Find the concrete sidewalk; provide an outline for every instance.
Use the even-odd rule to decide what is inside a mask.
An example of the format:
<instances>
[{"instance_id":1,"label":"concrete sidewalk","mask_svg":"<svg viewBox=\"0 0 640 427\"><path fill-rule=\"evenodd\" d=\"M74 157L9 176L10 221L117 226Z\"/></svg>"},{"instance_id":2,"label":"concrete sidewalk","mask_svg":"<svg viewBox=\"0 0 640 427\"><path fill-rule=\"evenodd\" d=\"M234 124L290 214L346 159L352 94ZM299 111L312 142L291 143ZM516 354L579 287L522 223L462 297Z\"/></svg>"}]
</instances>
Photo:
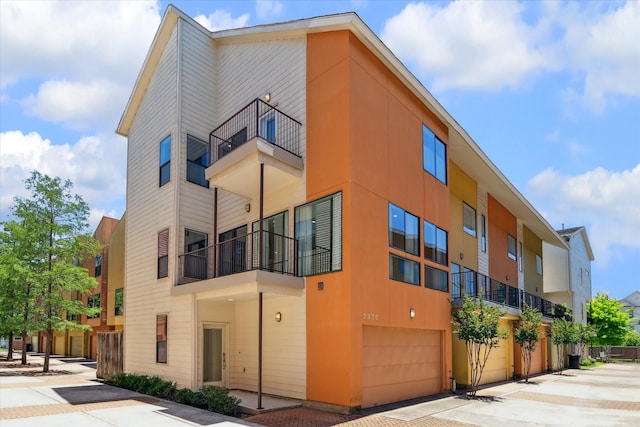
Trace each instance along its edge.
<instances>
[{"instance_id":1,"label":"concrete sidewalk","mask_svg":"<svg viewBox=\"0 0 640 427\"><path fill-rule=\"evenodd\" d=\"M53 357L50 361L50 375L42 375L42 357L28 354L29 368L20 367L19 352L15 364L3 363L0 367L0 426L5 427L32 426L62 427L77 426L133 426L138 427L150 425L157 427L198 426L218 426L222 427L243 426L259 426L257 424L144 395L127 390L107 385L96 381L95 370L90 360L86 359Z\"/></svg>"}]
</instances>

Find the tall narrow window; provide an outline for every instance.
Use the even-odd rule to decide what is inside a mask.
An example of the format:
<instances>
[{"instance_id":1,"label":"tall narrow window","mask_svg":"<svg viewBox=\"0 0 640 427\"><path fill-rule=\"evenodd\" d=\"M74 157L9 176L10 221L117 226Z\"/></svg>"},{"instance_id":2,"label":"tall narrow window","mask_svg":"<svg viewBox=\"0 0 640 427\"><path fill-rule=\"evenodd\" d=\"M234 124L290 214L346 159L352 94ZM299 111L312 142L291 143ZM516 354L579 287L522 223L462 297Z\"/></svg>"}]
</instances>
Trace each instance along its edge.
<instances>
[{"instance_id":1,"label":"tall narrow window","mask_svg":"<svg viewBox=\"0 0 640 427\"><path fill-rule=\"evenodd\" d=\"M419 222L418 217L390 203L389 204L389 246L402 250L413 255L419 255Z\"/></svg>"},{"instance_id":2,"label":"tall narrow window","mask_svg":"<svg viewBox=\"0 0 640 427\"><path fill-rule=\"evenodd\" d=\"M158 258L157 277L158 279L163 278L168 276L168 258L169 236L169 231L170 230L166 229L158 233Z\"/></svg>"},{"instance_id":3,"label":"tall narrow window","mask_svg":"<svg viewBox=\"0 0 640 427\"><path fill-rule=\"evenodd\" d=\"M205 170L209 165L209 145L203 141L190 135L187 135L187 181L194 183L207 188L209 187L209 182L205 177Z\"/></svg>"},{"instance_id":4,"label":"tall narrow window","mask_svg":"<svg viewBox=\"0 0 640 427\"><path fill-rule=\"evenodd\" d=\"M520 272L522 272L524 268L523 259L523 252L524 254L523 248L523 244L520 240L518 247L519 245L518 258L518 267Z\"/></svg>"},{"instance_id":5,"label":"tall narrow window","mask_svg":"<svg viewBox=\"0 0 640 427\"><path fill-rule=\"evenodd\" d=\"M468 234L476 238L476 210L467 204L463 202L463 230Z\"/></svg>"},{"instance_id":6,"label":"tall narrow window","mask_svg":"<svg viewBox=\"0 0 640 427\"><path fill-rule=\"evenodd\" d=\"M486 226L486 219L485 214L481 215L481 248L482 252L486 252L487 251L487 247Z\"/></svg>"},{"instance_id":7,"label":"tall narrow window","mask_svg":"<svg viewBox=\"0 0 640 427\"><path fill-rule=\"evenodd\" d=\"M295 236L299 243L298 250L299 273L304 276L325 273L342 270L342 194L339 192L295 208Z\"/></svg>"},{"instance_id":8,"label":"tall narrow window","mask_svg":"<svg viewBox=\"0 0 640 427\"><path fill-rule=\"evenodd\" d=\"M102 255L97 255L95 258L95 277L99 277L101 275L102 261Z\"/></svg>"},{"instance_id":9,"label":"tall narrow window","mask_svg":"<svg viewBox=\"0 0 640 427\"><path fill-rule=\"evenodd\" d=\"M508 234L507 236L508 242L508 257L513 260L517 260L516 240L514 237Z\"/></svg>"},{"instance_id":10,"label":"tall narrow window","mask_svg":"<svg viewBox=\"0 0 640 427\"><path fill-rule=\"evenodd\" d=\"M446 145L425 125L423 125L423 169L429 173L446 185L447 183L447 166Z\"/></svg>"},{"instance_id":11,"label":"tall narrow window","mask_svg":"<svg viewBox=\"0 0 640 427\"><path fill-rule=\"evenodd\" d=\"M167 315L166 314L162 315L156 315L156 363L167 363Z\"/></svg>"},{"instance_id":12,"label":"tall narrow window","mask_svg":"<svg viewBox=\"0 0 640 427\"><path fill-rule=\"evenodd\" d=\"M122 316L123 314L123 288L119 288L115 290L115 295L114 314L116 316Z\"/></svg>"},{"instance_id":13,"label":"tall narrow window","mask_svg":"<svg viewBox=\"0 0 640 427\"><path fill-rule=\"evenodd\" d=\"M424 258L443 265L448 265L448 252L447 231L443 230L427 221L424 221Z\"/></svg>"},{"instance_id":14,"label":"tall narrow window","mask_svg":"<svg viewBox=\"0 0 640 427\"><path fill-rule=\"evenodd\" d=\"M100 294L95 294L93 295L89 295L88 298L88 302L87 307L90 308L99 309L101 308L100 299L101 301ZM90 318L98 318L100 315L100 310L95 313L86 317Z\"/></svg>"},{"instance_id":15,"label":"tall narrow window","mask_svg":"<svg viewBox=\"0 0 640 427\"><path fill-rule=\"evenodd\" d=\"M170 170L171 148L171 135L168 135L160 144L159 167L159 186L161 187L170 181Z\"/></svg>"},{"instance_id":16,"label":"tall narrow window","mask_svg":"<svg viewBox=\"0 0 640 427\"><path fill-rule=\"evenodd\" d=\"M276 139L277 123L276 118L277 118L275 110L271 109L260 117L259 122L259 136L264 139L272 143L276 143Z\"/></svg>"},{"instance_id":17,"label":"tall narrow window","mask_svg":"<svg viewBox=\"0 0 640 427\"><path fill-rule=\"evenodd\" d=\"M540 255L536 254L536 271L538 275L542 275L543 273L543 267L542 258Z\"/></svg>"},{"instance_id":18,"label":"tall narrow window","mask_svg":"<svg viewBox=\"0 0 640 427\"><path fill-rule=\"evenodd\" d=\"M253 248L252 261L255 268L262 268L263 270L274 271L282 273L293 273L293 265L289 265L289 240L288 236L289 220L289 212L285 211L263 219L262 256L263 256L262 263L259 265L259 229L259 220L252 223Z\"/></svg>"}]
</instances>

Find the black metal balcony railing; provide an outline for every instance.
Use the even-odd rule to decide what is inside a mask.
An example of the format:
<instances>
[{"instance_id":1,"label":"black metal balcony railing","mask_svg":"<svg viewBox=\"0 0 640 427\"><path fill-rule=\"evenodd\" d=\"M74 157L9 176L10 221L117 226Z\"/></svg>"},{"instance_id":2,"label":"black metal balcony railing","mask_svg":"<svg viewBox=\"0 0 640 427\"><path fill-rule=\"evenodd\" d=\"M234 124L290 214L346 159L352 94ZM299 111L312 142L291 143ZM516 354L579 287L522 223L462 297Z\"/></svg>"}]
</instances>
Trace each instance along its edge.
<instances>
[{"instance_id":1,"label":"black metal balcony railing","mask_svg":"<svg viewBox=\"0 0 640 427\"><path fill-rule=\"evenodd\" d=\"M262 251L260 247L259 231L250 233L194 251L179 256L179 266L181 274L179 284L203 280L254 270L262 270L275 272L286 275L299 276L298 263L298 244L295 239L263 230Z\"/></svg>"},{"instance_id":2,"label":"black metal balcony railing","mask_svg":"<svg viewBox=\"0 0 640 427\"><path fill-rule=\"evenodd\" d=\"M481 298L487 301L515 308L522 309L527 305L533 308L535 308L545 316L552 317L566 317L566 308L512 286L486 276L480 273L473 271L466 271L464 272L451 274L452 288L452 301L462 299L464 295L476 298Z\"/></svg>"},{"instance_id":3,"label":"black metal balcony railing","mask_svg":"<svg viewBox=\"0 0 640 427\"><path fill-rule=\"evenodd\" d=\"M228 154L252 138L258 137L295 155L300 157L299 136L301 123L292 118L260 99L256 99L249 104L210 133L209 156L211 164Z\"/></svg>"}]
</instances>

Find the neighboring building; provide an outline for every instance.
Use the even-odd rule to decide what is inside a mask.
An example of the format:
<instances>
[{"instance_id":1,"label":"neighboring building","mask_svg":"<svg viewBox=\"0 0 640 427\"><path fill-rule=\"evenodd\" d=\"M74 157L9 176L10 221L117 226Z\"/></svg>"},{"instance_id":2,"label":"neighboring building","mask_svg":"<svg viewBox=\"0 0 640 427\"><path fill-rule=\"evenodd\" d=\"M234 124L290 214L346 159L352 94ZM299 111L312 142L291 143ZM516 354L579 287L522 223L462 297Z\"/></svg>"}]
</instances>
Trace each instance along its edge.
<instances>
[{"instance_id":1,"label":"neighboring building","mask_svg":"<svg viewBox=\"0 0 640 427\"><path fill-rule=\"evenodd\" d=\"M467 293L509 307L502 326L510 329L524 301L540 308L548 325L555 308L543 294L542 249L545 244L567 251L569 247L485 155L465 131L357 16L351 13L211 33L170 4L159 27L116 132L128 138L127 209L125 231L125 371L160 376L190 389L210 384L306 400L337 410L351 410L447 391L452 374L464 385L469 375L451 328L451 305ZM485 374L491 382L512 377L517 350L511 336L495 354ZM537 372L547 368L546 350L539 351Z\"/></svg>"},{"instance_id":2,"label":"neighboring building","mask_svg":"<svg viewBox=\"0 0 640 427\"><path fill-rule=\"evenodd\" d=\"M557 303L565 304L571 311L575 322L585 324L587 320L586 307L592 298L591 263L595 258L584 226L570 228L556 231L569 245L568 249L543 243L544 260L543 267L545 272L544 279L544 296Z\"/></svg>"},{"instance_id":3,"label":"neighboring building","mask_svg":"<svg viewBox=\"0 0 640 427\"><path fill-rule=\"evenodd\" d=\"M125 240L126 212L113 230L109 239L109 258L107 268L108 272L107 295L107 325L109 330L123 330L124 324L124 301L125 283L124 279L125 275Z\"/></svg>"},{"instance_id":4,"label":"neighboring building","mask_svg":"<svg viewBox=\"0 0 640 427\"><path fill-rule=\"evenodd\" d=\"M630 316L633 318L632 323L633 328L640 334L640 291L635 291L629 295L620 301L620 302L626 309L630 310Z\"/></svg>"},{"instance_id":5,"label":"neighboring building","mask_svg":"<svg viewBox=\"0 0 640 427\"><path fill-rule=\"evenodd\" d=\"M114 326L108 324L108 314L114 307L108 304L109 282L109 256L111 252L110 243L110 238L119 222L117 218L103 217L94 232L93 237L104 246L95 257L84 264L89 275L95 277L97 285L93 292L81 296L84 304L91 308L100 307L100 314L93 316L81 315L81 323L91 325L91 331L87 332L70 330L67 334L70 340L67 351L60 352L56 347L55 354L69 354L74 356L79 355L78 349L84 349L83 355L92 359L97 359L97 335L98 331L113 330ZM74 343L82 341L83 345Z\"/></svg>"}]
</instances>

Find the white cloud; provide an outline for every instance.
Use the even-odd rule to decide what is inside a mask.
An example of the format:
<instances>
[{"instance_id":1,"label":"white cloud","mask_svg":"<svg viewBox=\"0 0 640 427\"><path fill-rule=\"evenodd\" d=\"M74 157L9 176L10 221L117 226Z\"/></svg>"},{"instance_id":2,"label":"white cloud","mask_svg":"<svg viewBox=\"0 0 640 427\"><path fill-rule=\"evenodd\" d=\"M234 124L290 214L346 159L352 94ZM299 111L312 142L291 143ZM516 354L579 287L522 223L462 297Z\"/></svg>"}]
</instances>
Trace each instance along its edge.
<instances>
[{"instance_id":1,"label":"white cloud","mask_svg":"<svg viewBox=\"0 0 640 427\"><path fill-rule=\"evenodd\" d=\"M388 19L382 32L382 39L404 61L415 66L416 73L431 84L431 88L436 92L452 88L488 90L529 85L533 77L548 73L567 72L571 75L564 91L565 100L571 104L576 102L596 113L600 113L620 95L636 97L640 96L640 42L640 2L505 2L455 1L447 4L422 2L409 4L397 15Z\"/></svg>"},{"instance_id":2,"label":"white cloud","mask_svg":"<svg viewBox=\"0 0 640 427\"><path fill-rule=\"evenodd\" d=\"M244 14L234 19L229 12L222 10L217 10L207 16L201 14L195 17L194 20L206 28L211 31L218 31L226 29L238 28L246 26L249 20L250 16L249 14Z\"/></svg>"},{"instance_id":3,"label":"white cloud","mask_svg":"<svg viewBox=\"0 0 640 427\"><path fill-rule=\"evenodd\" d=\"M256 13L257 17L261 20L271 19L280 15L284 9L282 2L273 0L256 0Z\"/></svg>"},{"instance_id":4,"label":"white cloud","mask_svg":"<svg viewBox=\"0 0 640 427\"><path fill-rule=\"evenodd\" d=\"M126 139L115 135L103 135L83 137L73 144L65 144L55 145L49 140L35 132L24 134L20 131L0 132L0 217L6 217L14 196L24 197L28 195L24 189L24 181L30 174L33 169L45 174L71 180L74 184L74 192L82 196L92 209L101 209L107 205L112 213L112 207L119 204L124 208L126 168Z\"/></svg>"},{"instance_id":5,"label":"white cloud","mask_svg":"<svg viewBox=\"0 0 640 427\"><path fill-rule=\"evenodd\" d=\"M527 187L528 197L535 206L539 206L549 222L556 225L564 224L568 226L587 225L597 264L606 266L619 246L640 249L640 163L631 170L617 171L609 171L600 167L576 176L566 176L552 169L548 169L540 173L530 180Z\"/></svg>"},{"instance_id":6,"label":"white cloud","mask_svg":"<svg viewBox=\"0 0 640 427\"><path fill-rule=\"evenodd\" d=\"M432 90L439 91L451 88L482 89L498 89L506 86L517 87L532 73L558 67L553 46L544 43L544 31L524 22L522 14L523 6L515 2L453 2L443 6L439 3L410 3L399 14L386 21L381 38L402 60L415 63L418 74L432 79Z\"/></svg>"},{"instance_id":7,"label":"white cloud","mask_svg":"<svg viewBox=\"0 0 640 427\"><path fill-rule=\"evenodd\" d=\"M57 81L50 80L41 85L36 95L31 95L23 101L23 105L27 108L29 113L47 121L65 124L74 129L83 130L95 127L103 129L115 129L131 89L122 84L106 80L83 82Z\"/></svg>"}]
</instances>

